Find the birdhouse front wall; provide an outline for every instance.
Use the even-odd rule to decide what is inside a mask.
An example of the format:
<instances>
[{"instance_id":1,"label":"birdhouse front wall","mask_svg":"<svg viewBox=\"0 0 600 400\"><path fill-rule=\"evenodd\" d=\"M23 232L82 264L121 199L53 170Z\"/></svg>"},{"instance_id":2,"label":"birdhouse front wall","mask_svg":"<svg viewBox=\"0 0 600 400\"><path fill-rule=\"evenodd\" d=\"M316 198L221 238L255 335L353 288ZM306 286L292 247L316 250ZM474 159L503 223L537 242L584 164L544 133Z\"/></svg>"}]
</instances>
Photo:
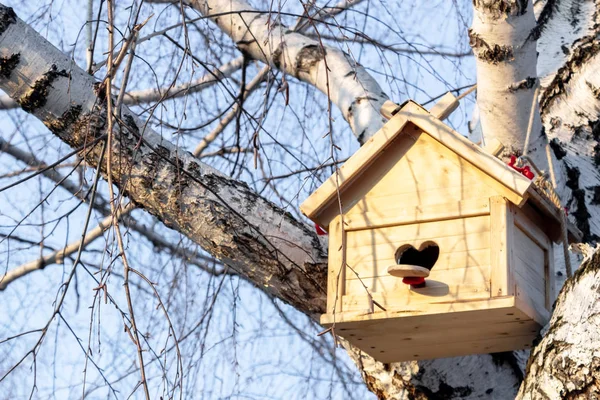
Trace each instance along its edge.
<instances>
[{"instance_id":1,"label":"birdhouse front wall","mask_svg":"<svg viewBox=\"0 0 600 400\"><path fill-rule=\"evenodd\" d=\"M330 224L330 284L336 294L330 296L329 311L359 312L370 308L370 297L387 309L426 303L435 303L489 298L492 288L492 272L490 198L499 195L495 181L468 162L413 125L408 125L398 139L360 177L362 183L356 183L342 195L345 213L337 216ZM418 250L426 243L433 243L439 247L439 257L432 269L425 288L415 290L387 272L387 268L397 263L396 253L400 247L409 245ZM506 233L506 226L499 228ZM343 262L346 266L340 269Z\"/></svg>"}]
</instances>

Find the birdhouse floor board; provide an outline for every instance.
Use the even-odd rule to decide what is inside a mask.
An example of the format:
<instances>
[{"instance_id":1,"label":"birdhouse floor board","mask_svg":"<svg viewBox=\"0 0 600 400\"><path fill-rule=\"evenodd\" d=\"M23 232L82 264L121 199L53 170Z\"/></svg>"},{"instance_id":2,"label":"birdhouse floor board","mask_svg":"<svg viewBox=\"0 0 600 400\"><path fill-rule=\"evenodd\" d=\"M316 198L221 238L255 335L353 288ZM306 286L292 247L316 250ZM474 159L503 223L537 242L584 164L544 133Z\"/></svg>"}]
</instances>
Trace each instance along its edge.
<instances>
[{"instance_id":1,"label":"birdhouse floor board","mask_svg":"<svg viewBox=\"0 0 600 400\"><path fill-rule=\"evenodd\" d=\"M492 342L501 338L529 336L535 336L539 333L541 326L532 320L495 324L473 324L469 326L448 326L444 328L423 329L418 326L412 326L408 323L406 328L413 328L412 331L399 331L399 329L386 329L380 328L376 330L357 332L354 337L344 331L349 336L344 336L354 344L367 352L374 349L388 351L412 351L414 348L445 344L450 346L473 342L488 341Z\"/></svg>"},{"instance_id":2,"label":"birdhouse floor board","mask_svg":"<svg viewBox=\"0 0 600 400\"><path fill-rule=\"evenodd\" d=\"M387 351L383 350L361 349L372 356L379 361L385 363L404 361L436 359L476 354L485 354L517 350L530 348L537 335L527 335L525 336L501 337L492 341L488 340L472 341L452 344L438 343L421 346L414 346L409 341L410 345L403 349Z\"/></svg>"},{"instance_id":3,"label":"birdhouse floor board","mask_svg":"<svg viewBox=\"0 0 600 400\"><path fill-rule=\"evenodd\" d=\"M386 314L387 318L357 321L348 320L344 322L338 320L335 325L336 332L347 339L353 344L383 362L388 362L449 357L460 355L504 351L527 348L538 334L541 326L528 315L515 306L515 299L511 297L484 301L476 301L468 303L513 305L513 306L473 310L449 311L441 314L423 313L419 315L402 316L398 313L389 313L379 312L369 315ZM458 303L450 306L455 309L467 303ZM344 313L342 318L346 320L349 313ZM436 308L428 305L427 309Z\"/></svg>"}]
</instances>

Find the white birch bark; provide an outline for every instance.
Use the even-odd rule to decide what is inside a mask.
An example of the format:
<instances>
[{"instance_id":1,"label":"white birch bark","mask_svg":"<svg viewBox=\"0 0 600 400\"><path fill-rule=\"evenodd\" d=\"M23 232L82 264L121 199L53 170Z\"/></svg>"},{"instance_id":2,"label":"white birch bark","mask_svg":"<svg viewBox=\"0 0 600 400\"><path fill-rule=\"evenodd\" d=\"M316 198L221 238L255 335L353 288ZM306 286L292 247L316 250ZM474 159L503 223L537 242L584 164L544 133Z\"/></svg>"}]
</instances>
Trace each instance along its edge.
<instances>
[{"instance_id":1,"label":"white birch bark","mask_svg":"<svg viewBox=\"0 0 600 400\"><path fill-rule=\"evenodd\" d=\"M536 41L532 34L536 26L536 20L534 16L532 2L519 0L501 1L475 0L474 5L474 14L472 26L469 32L470 42L476 58L477 74L477 102L481 126L485 139L496 138L506 147L505 153L519 155L523 152L534 93L537 82L536 61ZM539 113L535 113L532 133L534 140L540 137L541 124ZM531 143L530 149L536 147L536 143Z\"/></svg>"},{"instance_id":2,"label":"white birch bark","mask_svg":"<svg viewBox=\"0 0 600 400\"><path fill-rule=\"evenodd\" d=\"M597 298L600 288L600 251L596 250L595 254L584 262L573 278L567 281L556 303L549 330L541 341L533 350L527 368L527 376L520 389L518 399L526 400L549 399L579 399L583 400L600 398L600 337L597 332L600 321L600 303Z\"/></svg>"},{"instance_id":3,"label":"white birch bark","mask_svg":"<svg viewBox=\"0 0 600 400\"><path fill-rule=\"evenodd\" d=\"M388 98L379 85L352 56L338 49L326 46L277 22L277 17L275 13L270 14L260 13L255 10L245 0L193 0L188 3L205 16L213 16L212 20L234 41L238 48L253 58L264 62L315 87L327 95L340 110L359 141L363 142L381 128L383 121L379 113L381 106Z\"/></svg>"},{"instance_id":4,"label":"white birch bark","mask_svg":"<svg viewBox=\"0 0 600 400\"><path fill-rule=\"evenodd\" d=\"M243 63L243 58L239 57L207 73L199 78L191 82L175 86L164 88L153 88L128 92L124 94L123 103L127 105L134 105L155 102L165 99L170 99L177 98L199 92L229 77L241 68ZM4 110L18 108L19 104L8 96L4 95L0 97L0 110Z\"/></svg>"}]
</instances>

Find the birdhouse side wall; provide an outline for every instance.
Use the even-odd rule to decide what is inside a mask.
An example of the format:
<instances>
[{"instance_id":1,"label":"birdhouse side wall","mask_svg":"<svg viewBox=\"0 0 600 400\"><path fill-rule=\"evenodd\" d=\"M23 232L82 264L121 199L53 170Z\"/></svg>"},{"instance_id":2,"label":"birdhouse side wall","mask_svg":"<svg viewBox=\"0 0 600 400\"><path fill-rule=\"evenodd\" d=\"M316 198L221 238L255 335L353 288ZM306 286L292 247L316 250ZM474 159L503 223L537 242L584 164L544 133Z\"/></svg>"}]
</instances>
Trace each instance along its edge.
<instances>
[{"instance_id":1,"label":"birdhouse side wall","mask_svg":"<svg viewBox=\"0 0 600 400\"><path fill-rule=\"evenodd\" d=\"M534 223L535 217L511 204L510 209L514 217L513 234L512 270L515 289L515 294L531 307L536 314L532 315L542 326L548 321L554 296L554 259L552 242L538 224Z\"/></svg>"}]
</instances>

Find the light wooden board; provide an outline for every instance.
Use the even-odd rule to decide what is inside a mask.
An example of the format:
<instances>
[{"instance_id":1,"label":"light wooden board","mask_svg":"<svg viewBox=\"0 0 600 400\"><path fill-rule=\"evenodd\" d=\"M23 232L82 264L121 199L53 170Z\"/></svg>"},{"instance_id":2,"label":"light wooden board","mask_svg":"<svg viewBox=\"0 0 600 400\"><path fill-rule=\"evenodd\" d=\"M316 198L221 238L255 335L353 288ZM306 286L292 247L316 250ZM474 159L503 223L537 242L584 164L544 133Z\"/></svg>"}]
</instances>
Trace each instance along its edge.
<instances>
[{"instance_id":1,"label":"light wooden board","mask_svg":"<svg viewBox=\"0 0 600 400\"><path fill-rule=\"evenodd\" d=\"M399 160L395 164L391 170L376 183L366 196L367 198L384 197L395 194L410 193L418 193L429 189L462 186L468 186L474 184L486 184L482 180L482 173L470 164L429 136L421 134L419 130L418 142Z\"/></svg>"},{"instance_id":2,"label":"light wooden board","mask_svg":"<svg viewBox=\"0 0 600 400\"><path fill-rule=\"evenodd\" d=\"M438 259L431 271L437 276L444 275L441 271L451 271L462 269L476 267L490 267L490 252L489 248L477 249L470 249L466 251L455 251L450 248L446 248L436 240L435 242L440 246L440 254ZM347 279L367 278L381 276L387 276L387 268L396 264L394 254L397 247L396 245L387 252L375 252L371 255L366 255L362 257L358 257L350 251L348 255L348 264L351 268L351 271L347 273ZM418 243L418 241L409 241L408 243ZM418 248L418 244L414 247Z\"/></svg>"},{"instance_id":3,"label":"light wooden board","mask_svg":"<svg viewBox=\"0 0 600 400\"><path fill-rule=\"evenodd\" d=\"M446 270L436 270L434 267L430 272L430 276L426 279L433 285L438 282L442 285L460 285L462 284L481 285L489 290L490 268L489 264L486 265L474 266L466 268L461 268ZM393 292L399 290L403 290L407 285L403 284L402 280L385 273L381 275L369 277L357 276L352 270L348 269L345 274L346 276L346 283L345 294L352 294L365 291L361 289L363 284L369 288L371 292Z\"/></svg>"},{"instance_id":4,"label":"light wooden board","mask_svg":"<svg viewBox=\"0 0 600 400\"><path fill-rule=\"evenodd\" d=\"M549 309L549 302L550 304L548 283L546 278L548 275L548 256L547 251L539 246L540 245L527 234L531 231L526 232L517 227L514 231L515 237L515 267L514 265L515 280L520 287L525 290L536 308L542 308Z\"/></svg>"},{"instance_id":5,"label":"light wooden board","mask_svg":"<svg viewBox=\"0 0 600 400\"><path fill-rule=\"evenodd\" d=\"M357 245L353 246L351 251L348 255L348 263L352 265L360 262L378 259L388 259L393 260L396 250L404 244L409 244L418 249L422 243L429 241L434 241L444 252L449 253L445 256L450 256L454 253L460 253L490 248L490 237L485 228L487 224L484 223L482 229L467 233L463 233L450 236L437 236L412 238L408 235L394 238L386 237L385 241L373 244ZM355 232L351 231L347 233L352 237ZM444 253L441 253L439 262ZM435 269L439 268L438 264ZM367 232L366 230L361 232Z\"/></svg>"},{"instance_id":6,"label":"light wooden board","mask_svg":"<svg viewBox=\"0 0 600 400\"><path fill-rule=\"evenodd\" d=\"M452 93L448 92L429 110L430 114L440 120L446 119L451 113L457 109L459 105L459 101L457 99Z\"/></svg>"},{"instance_id":7,"label":"light wooden board","mask_svg":"<svg viewBox=\"0 0 600 400\"><path fill-rule=\"evenodd\" d=\"M303 213L326 228L337 212L332 205L339 189L341 191L345 208L350 207L360 201L367 187L386 174L390 164L396 163L410 149L411 141L416 141L422 136L434 138L447 153L454 153L460 156L459 171L474 170L483 176L481 183L489 184L498 194L502 194L516 204L521 205L525 202L531 182L494 157L488 154L434 117L416 103L408 102L390 121L351 157L341 169L339 174L334 175L310 196L301 206ZM421 182L426 185L427 176L432 169L435 176L438 172L454 176L452 171L436 167L436 156L439 152L425 153L426 159L418 162L425 165L425 169L414 169L407 172L412 173L414 182ZM395 146L404 148L400 152L392 150ZM459 181L461 185L469 186L467 181ZM403 142L400 147L395 142ZM422 130L427 134L419 135ZM409 121L416 126L408 125ZM418 191L425 190L422 186ZM432 176L433 181L438 178Z\"/></svg>"},{"instance_id":8,"label":"light wooden board","mask_svg":"<svg viewBox=\"0 0 600 400\"><path fill-rule=\"evenodd\" d=\"M486 299L490 297L489 288L485 283L474 284L464 283L460 285L448 285L439 281L428 279L426 286L422 288L412 289L408 285L400 286L393 292L371 292L372 298L387 310L392 311L419 305L423 307L428 304L449 304L456 301L462 301ZM361 285L358 289L359 282L355 281L350 283L356 291L355 294L344 295L342 301L343 303L342 308L344 312L361 311L366 312L370 306L368 297L365 290Z\"/></svg>"},{"instance_id":9,"label":"light wooden board","mask_svg":"<svg viewBox=\"0 0 600 400\"><path fill-rule=\"evenodd\" d=\"M354 248L362 246L371 246L383 243L390 243L403 242L406 240L426 240L445 237L452 237L471 234L472 233L484 233L489 232L490 226L490 219L487 215L469 218L421 223L415 224L354 231L347 230L347 244L350 248Z\"/></svg>"},{"instance_id":10,"label":"light wooden board","mask_svg":"<svg viewBox=\"0 0 600 400\"><path fill-rule=\"evenodd\" d=\"M527 347L538 333L540 326L537 322L532 321L531 317L517 307L515 297L510 297L460 303L449 305L426 305L421 311L391 312L379 312L368 315L345 313L339 317L334 330L355 345L382 362L387 362L447 357L452 356L513 350ZM327 317L323 315L322 322L327 325Z\"/></svg>"},{"instance_id":11,"label":"light wooden board","mask_svg":"<svg viewBox=\"0 0 600 400\"><path fill-rule=\"evenodd\" d=\"M490 206L491 212L490 219L491 227L490 231L491 241L491 296L504 296L514 294L512 277L513 259L512 249L513 245L513 214L510 212L508 200L501 196L495 196L490 198Z\"/></svg>"},{"instance_id":12,"label":"light wooden board","mask_svg":"<svg viewBox=\"0 0 600 400\"><path fill-rule=\"evenodd\" d=\"M459 155L464 159L475 165L514 194L522 198L523 202L516 202L512 200L512 195L506 191L499 193L510 199L519 206L523 204L527 197L527 191L531 185L531 181L495 157L488 154L482 149L464 137L453 130L448 126L419 107L404 107L397 115L406 114L411 123L415 124L425 131L430 136L434 138Z\"/></svg>"},{"instance_id":13,"label":"light wooden board","mask_svg":"<svg viewBox=\"0 0 600 400\"><path fill-rule=\"evenodd\" d=\"M400 323L408 317L422 317L424 321L430 320L436 322L451 321L455 320L475 322L480 321L501 320L535 319L528 309L521 313L522 306L516 307L519 300L514 296L505 296L471 301L447 303L421 304L405 307L399 310L382 311L377 309L372 313L362 311L344 312L340 313L334 317L330 314L323 314L320 321L323 326L330 326L335 322L337 326L345 327L360 326L364 324L380 324L388 320L396 320Z\"/></svg>"},{"instance_id":14,"label":"light wooden board","mask_svg":"<svg viewBox=\"0 0 600 400\"><path fill-rule=\"evenodd\" d=\"M339 333L343 336L351 337L357 342L362 342L361 345L371 349L383 347L387 350L401 350L405 347L424 347L439 344L453 345L466 342L470 342L517 336L538 335L541 326L536 322L530 319L522 321L496 323L494 322L478 326L457 324L445 326L443 330L435 327L424 328L417 326L413 330L408 330L411 326L391 331L380 329L345 331ZM355 336L350 336L353 331Z\"/></svg>"},{"instance_id":15,"label":"light wooden board","mask_svg":"<svg viewBox=\"0 0 600 400\"><path fill-rule=\"evenodd\" d=\"M370 211L366 212L361 210L365 208L366 202L361 201L345 215L345 223L348 230L354 230L363 229L371 227L381 227L416 223L421 222L441 221L449 219L455 219L461 217L465 218L489 214L489 197L481 197L442 203L438 203L430 205L421 204L406 207L404 203L402 207L392 204L383 208L375 207L368 207Z\"/></svg>"},{"instance_id":16,"label":"light wooden board","mask_svg":"<svg viewBox=\"0 0 600 400\"><path fill-rule=\"evenodd\" d=\"M487 191L486 187L478 183L474 183L466 186L456 186L440 188L421 189L418 194L414 193L403 193L369 199L359 198L355 201L344 203L346 215L350 216L352 220L356 219L355 216L365 213L375 213L385 217L385 215L392 215L399 205L408 208L440 206L452 202L460 202L465 200L478 198L489 195L495 195L495 192ZM447 219L447 216L440 219ZM384 225L380 223L376 225Z\"/></svg>"},{"instance_id":17,"label":"light wooden board","mask_svg":"<svg viewBox=\"0 0 600 400\"><path fill-rule=\"evenodd\" d=\"M342 216L338 215L330 225L330 230L328 254L328 272L327 295L327 311L331 314L342 312L342 297L344 293L345 268L342 268L343 262L343 247Z\"/></svg>"},{"instance_id":18,"label":"light wooden board","mask_svg":"<svg viewBox=\"0 0 600 400\"><path fill-rule=\"evenodd\" d=\"M537 335L534 334L523 336L519 336L499 337L475 341L475 340L459 343L448 344L444 343L438 343L421 346L416 346L410 342L402 348L389 350L375 350L368 348L363 349L354 342L350 342L372 356L377 360L384 363L418 360L425 360L479 354L485 354L518 350L526 349L530 349Z\"/></svg>"}]
</instances>

